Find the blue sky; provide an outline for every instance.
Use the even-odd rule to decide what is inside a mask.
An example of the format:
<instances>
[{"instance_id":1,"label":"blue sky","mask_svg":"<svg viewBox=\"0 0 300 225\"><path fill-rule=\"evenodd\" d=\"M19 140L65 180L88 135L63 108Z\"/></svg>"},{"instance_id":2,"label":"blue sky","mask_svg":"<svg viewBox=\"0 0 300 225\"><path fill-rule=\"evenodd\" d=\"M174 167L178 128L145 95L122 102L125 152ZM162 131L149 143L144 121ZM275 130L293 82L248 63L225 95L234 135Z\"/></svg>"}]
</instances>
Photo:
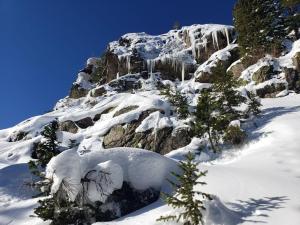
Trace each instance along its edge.
<instances>
[{"instance_id":1,"label":"blue sky","mask_svg":"<svg viewBox=\"0 0 300 225\"><path fill-rule=\"evenodd\" d=\"M0 0L0 85L0 129L9 127L29 117L43 113L51 109L57 100L67 95L72 83L76 78L77 72L84 67L87 58L100 55L106 47L108 42L119 38L122 34L130 32L139 32L143 31L152 34L158 34L166 32L170 29L175 21L179 21L183 25L210 23L232 24L232 10L235 0L229 0L137 0Z\"/></svg>"}]
</instances>

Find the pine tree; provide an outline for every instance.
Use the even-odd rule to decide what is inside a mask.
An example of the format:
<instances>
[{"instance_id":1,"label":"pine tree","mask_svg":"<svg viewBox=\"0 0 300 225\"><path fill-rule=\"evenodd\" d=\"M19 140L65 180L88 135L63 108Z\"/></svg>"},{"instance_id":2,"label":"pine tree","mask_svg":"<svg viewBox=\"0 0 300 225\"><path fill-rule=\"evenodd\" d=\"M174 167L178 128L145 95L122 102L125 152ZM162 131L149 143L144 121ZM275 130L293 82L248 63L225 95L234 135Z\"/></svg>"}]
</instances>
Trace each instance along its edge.
<instances>
[{"instance_id":1,"label":"pine tree","mask_svg":"<svg viewBox=\"0 0 300 225\"><path fill-rule=\"evenodd\" d=\"M299 36L299 32L298 30L300 26L300 12L299 14L300 6L300 0L281 0L281 2L284 8L286 17L286 25L287 25L289 29L288 32L293 31L294 31L296 39L296 40L300 38Z\"/></svg>"},{"instance_id":2,"label":"pine tree","mask_svg":"<svg viewBox=\"0 0 300 225\"><path fill-rule=\"evenodd\" d=\"M239 111L235 109L237 107L241 105L246 99L241 95L239 91L235 90L237 89L239 85L239 81L238 80L234 78L232 74L226 72L225 68L221 66L221 67L216 68L214 71L212 82L213 82L212 87L212 91L216 93L217 93L217 99L218 107L220 111L220 114L224 115L227 119L229 122L233 120L238 119L241 115Z\"/></svg>"},{"instance_id":3,"label":"pine tree","mask_svg":"<svg viewBox=\"0 0 300 225\"><path fill-rule=\"evenodd\" d=\"M164 221L175 220L178 222L183 219L183 225L196 225L203 224L203 216L202 211L205 210L204 203L205 199L212 200L209 194L194 190L194 186L199 185L205 185L205 182L200 182L199 179L206 175L207 171L201 173L197 167L199 164L194 162L194 156L189 152L186 156L186 161L180 161L179 166L182 171L182 175L172 172L173 176L178 179L178 184L174 182L169 180L169 182L175 190L175 194L173 195L168 194L164 193L162 195L166 203L176 209L181 209L182 211L178 216L176 215L161 216L157 221ZM197 195L202 197L203 200L197 199L195 198Z\"/></svg>"},{"instance_id":4,"label":"pine tree","mask_svg":"<svg viewBox=\"0 0 300 225\"><path fill-rule=\"evenodd\" d=\"M218 151L218 145L220 137L222 133L222 129L224 121L224 117L217 112L218 108L218 102L216 97L211 92L207 90L203 90L200 96L199 96L195 114L195 121L193 129L195 135L199 137L204 137L205 134L207 134L210 145L214 152Z\"/></svg>"},{"instance_id":5,"label":"pine tree","mask_svg":"<svg viewBox=\"0 0 300 225\"><path fill-rule=\"evenodd\" d=\"M170 86L167 86L166 88L161 91L161 94L167 97L168 101L176 108L176 111L178 115L179 119L184 119L188 117L189 113L188 106L188 102L186 97L181 94L178 90L172 91L174 90L171 90Z\"/></svg>"},{"instance_id":6,"label":"pine tree","mask_svg":"<svg viewBox=\"0 0 300 225\"><path fill-rule=\"evenodd\" d=\"M35 145L33 155L36 160L34 161L32 160L28 162L29 169L33 175L39 178L39 180L33 183L33 186L42 192L39 194L48 194L50 189L51 184L49 180L45 179L44 170L47 164L50 160L51 158L60 153L57 139L56 132L58 129L58 122L59 121L55 120L49 124L45 126L43 131L41 133L45 140L44 141L40 143Z\"/></svg>"},{"instance_id":7,"label":"pine tree","mask_svg":"<svg viewBox=\"0 0 300 225\"><path fill-rule=\"evenodd\" d=\"M261 105L260 100L255 93L251 92L249 92L248 95L248 99L247 103L248 105L246 111L246 115L248 116L252 116L252 115L256 116L261 113L260 107Z\"/></svg>"},{"instance_id":8,"label":"pine tree","mask_svg":"<svg viewBox=\"0 0 300 225\"><path fill-rule=\"evenodd\" d=\"M279 0L238 0L234 8L234 24L238 34L238 43L242 54L247 60L248 58L250 64L255 62L256 59L260 58L267 53L276 55L281 49L281 45L282 41L286 34L283 17L283 11Z\"/></svg>"}]
</instances>

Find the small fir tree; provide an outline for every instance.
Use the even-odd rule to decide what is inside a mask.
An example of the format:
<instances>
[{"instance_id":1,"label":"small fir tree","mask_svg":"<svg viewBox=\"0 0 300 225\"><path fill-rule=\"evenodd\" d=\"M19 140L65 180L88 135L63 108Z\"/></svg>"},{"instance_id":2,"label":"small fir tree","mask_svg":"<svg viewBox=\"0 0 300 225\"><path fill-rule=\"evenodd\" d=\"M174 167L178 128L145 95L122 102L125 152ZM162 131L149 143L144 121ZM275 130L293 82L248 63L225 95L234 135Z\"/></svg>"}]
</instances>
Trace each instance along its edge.
<instances>
[{"instance_id":1,"label":"small fir tree","mask_svg":"<svg viewBox=\"0 0 300 225\"><path fill-rule=\"evenodd\" d=\"M43 131L41 133L45 140L42 142L34 146L33 158L37 158L36 159L35 161L32 160L28 162L29 169L33 175L34 175L40 179L34 183L33 186L37 189L41 191L41 194L45 194L49 193L51 182L50 184L49 180L45 179L44 170L47 164L50 160L53 157L60 153L57 139L56 132L58 129L58 122L59 121L55 120L49 124L45 126Z\"/></svg>"},{"instance_id":2,"label":"small fir tree","mask_svg":"<svg viewBox=\"0 0 300 225\"><path fill-rule=\"evenodd\" d=\"M235 145L239 145L243 143L246 137L246 135L244 131L238 126L236 126L230 125L226 130L224 136L224 141L230 144Z\"/></svg>"},{"instance_id":3,"label":"small fir tree","mask_svg":"<svg viewBox=\"0 0 300 225\"><path fill-rule=\"evenodd\" d=\"M188 103L187 98L181 94L178 90L172 91L174 90L171 90L170 86L167 86L166 88L161 91L161 94L165 96L168 100L176 109L179 119L184 119L188 117L189 114L188 105L189 107Z\"/></svg>"},{"instance_id":4,"label":"small fir tree","mask_svg":"<svg viewBox=\"0 0 300 225\"><path fill-rule=\"evenodd\" d=\"M246 116L248 116L248 117L253 115L256 116L260 114L261 112L260 108L261 106L260 100L258 96L253 92L249 92L248 95L247 105L248 104L246 111Z\"/></svg>"},{"instance_id":5,"label":"small fir tree","mask_svg":"<svg viewBox=\"0 0 300 225\"><path fill-rule=\"evenodd\" d=\"M205 199L212 200L209 194L194 190L194 186L199 185L204 185L207 183L199 181L199 179L206 175L207 171L201 173L197 167L199 163L194 163L194 155L189 152L186 156L186 161L180 161L179 166L182 170L182 174L178 174L172 171L173 176L178 179L178 184L174 182L169 180L169 182L175 190L175 194L173 195L164 193L162 194L163 198L167 204L171 206L175 209L181 209L182 211L178 216L174 215L162 216L156 220L165 222L171 220L175 220L178 222L182 220L184 225L196 225L203 224L203 216L202 211L205 210L204 203ZM203 200L198 199L194 198L197 196L201 196Z\"/></svg>"}]
</instances>

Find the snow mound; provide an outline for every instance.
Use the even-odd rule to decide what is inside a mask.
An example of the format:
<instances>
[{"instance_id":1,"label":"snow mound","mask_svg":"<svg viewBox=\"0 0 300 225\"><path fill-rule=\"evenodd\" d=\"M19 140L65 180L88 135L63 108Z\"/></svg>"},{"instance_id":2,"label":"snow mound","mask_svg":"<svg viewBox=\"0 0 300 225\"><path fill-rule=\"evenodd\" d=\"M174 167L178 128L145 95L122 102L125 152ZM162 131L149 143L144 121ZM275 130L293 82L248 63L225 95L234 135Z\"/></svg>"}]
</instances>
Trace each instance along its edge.
<instances>
[{"instance_id":1,"label":"snow mound","mask_svg":"<svg viewBox=\"0 0 300 225\"><path fill-rule=\"evenodd\" d=\"M129 182L136 190L145 190L151 187L156 189L160 189L169 173L177 170L177 165L174 161L156 153L140 149L128 148L115 148L85 153L87 154L80 155L74 149L65 151L53 158L51 160L47 166L46 173L46 177L53 180L51 191L52 195L57 192L61 185L67 193L71 201L74 201L76 197L82 190L81 180L87 176L91 178L95 179L97 171L106 171L112 183L104 189L111 194L113 190L121 188L123 180ZM105 201L105 197L97 197L96 185L92 184L89 196L91 200L96 200ZM93 174L88 174L90 171L94 171ZM65 163L68 161L72 163Z\"/></svg>"}]
</instances>

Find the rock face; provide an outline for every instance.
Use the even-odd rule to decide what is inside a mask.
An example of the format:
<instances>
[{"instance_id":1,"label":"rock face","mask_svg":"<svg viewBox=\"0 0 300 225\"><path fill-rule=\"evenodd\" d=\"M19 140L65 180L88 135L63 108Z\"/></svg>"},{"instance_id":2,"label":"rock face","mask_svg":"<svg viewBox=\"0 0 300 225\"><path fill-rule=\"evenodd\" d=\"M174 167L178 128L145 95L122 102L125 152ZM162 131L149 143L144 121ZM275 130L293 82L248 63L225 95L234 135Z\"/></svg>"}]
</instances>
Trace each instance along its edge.
<instances>
[{"instance_id":1,"label":"rock face","mask_svg":"<svg viewBox=\"0 0 300 225\"><path fill-rule=\"evenodd\" d=\"M195 73L196 81L202 83L210 83L212 82L212 78L216 71L220 71L220 70L224 71L225 74L227 72L226 71L234 61L236 61L239 57L239 53L238 46L236 45L230 49L226 50L225 49L220 51L221 52L217 52L213 55L203 64L199 67Z\"/></svg>"},{"instance_id":2,"label":"rock face","mask_svg":"<svg viewBox=\"0 0 300 225\"><path fill-rule=\"evenodd\" d=\"M111 81L111 82L107 84L115 90L115 91L122 92L130 91L135 89L136 90L141 88L141 83L139 79L140 77L140 75L128 75L123 77L122 77L119 79Z\"/></svg>"},{"instance_id":3,"label":"rock face","mask_svg":"<svg viewBox=\"0 0 300 225\"><path fill-rule=\"evenodd\" d=\"M81 128L82 129L86 129L86 128L94 125L94 123L92 119L93 118L87 117L86 118L79 120L75 122L77 126Z\"/></svg>"},{"instance_id":4,"label":"rock face","mask_svg":"<svg viewBox=\"0 0 300 225\"><path fill-rule=\"evenodd\" d=\"M235 78L239 78L240 77L242 73L246 68L242 62L243 61L239 60L235 62L228 68L227 73L228 73L232 74Z\"/></svg>"},{"instance_id":5,"label":"rock face","mask_svg":"<svg viewBox=\"0 0 300 225\"><path fill-rule=\"evenodd\" d=\"M265 65L261 67L257 70L257 71L253 73L252 77L252 81L253 80L257 83L261 83L270 79L273 73L273 66L271 65Z\"/></svg>"},{"instance_id":6,"label":"rock face","mask_svg":"<svg viewBox=\"0 0 300 225\"><path fill-rule=\"evenodd\" d=\"M124 125L126 126L119 125L112 127L109 132L105 135L103 140L103 144L105 148L121 147L133 147L142 148L160 153L161 154L165 154L175 149L185 146L189 144L191 140L191 136L190 132L188 128L183 128L175 130L171 127L166 127L162 129L158 130L154 132L152 129L144 132L135 132L135 129L140 125L141 121L147 117L154 110L150 110L142 113L138 120L134 121L129 124Z\"/></svg>"},{"instance_id":7,"label":"rock face","mask_svg":"<svg viewBox=\"0 0 300 225\"><path fill-rule=\"evenodd\" d=\"M296 70L295 70L292 68L285 68L283 69L285 76L285 78L288 84L288 88L291 90L295 90L296 91L300 90L299 83L299 75Z\"/></svg>"},{"instance_id":8,"label":"rock face","mask_svg":"<svg viewBox=\"0 0 300 225\"><path fill-rule=\"evenodd\" d=\"M101 87L93 89L91 92L91 96L93 97L97 97L102 96L106 93L106 89L102 86Z\"/></svg>"},{"instance_id":9,"label":"rock face","mask_svg":"<svg viewBox=\"0 0 300 225\"><path fill-rule=\"evenodd\" d=\"M73 84L70 91L69 96L71 98L77 99L83 97L85 97L87 94L88 92L89 91L79 86L81 85L78 84Z\"/></svg>"},{"instance_id":10,"label":"rock face","mask_svg":"<svg viewBox=\"0 0 300 225\"><path fill-rule=\"evenodd\" d=\"M77 133L78 129L78 128L75 122L71 121L72 120L69 120L59 123L59 129L60 131L64 131L72 133L75 133L73 134Z\"/></svg>"},{"instance_id":11,"label":"rock face","mask_svg":"<svg viewBox=\"0 0 300 225\"><path fill-rule=\"evenodd\" d=\"M293 60L294 67L295 66L298 73L300 73L300 52L298 52L293 56L292 60Z\"/></svg>"},{"instance_id":12,"label":"rock face","mask_svg":"<svg viewBox=\"0 0 300 225\"><path fill-rule=\"evenodd\" d=\"M256 91L257 95L262 98L271 98L276 97L276 95L280 92L284 90L286 90L286 83L274 83L270 85L265 85L265 86L261 88L257 88Z\"/></svg>"}]
</instances>

